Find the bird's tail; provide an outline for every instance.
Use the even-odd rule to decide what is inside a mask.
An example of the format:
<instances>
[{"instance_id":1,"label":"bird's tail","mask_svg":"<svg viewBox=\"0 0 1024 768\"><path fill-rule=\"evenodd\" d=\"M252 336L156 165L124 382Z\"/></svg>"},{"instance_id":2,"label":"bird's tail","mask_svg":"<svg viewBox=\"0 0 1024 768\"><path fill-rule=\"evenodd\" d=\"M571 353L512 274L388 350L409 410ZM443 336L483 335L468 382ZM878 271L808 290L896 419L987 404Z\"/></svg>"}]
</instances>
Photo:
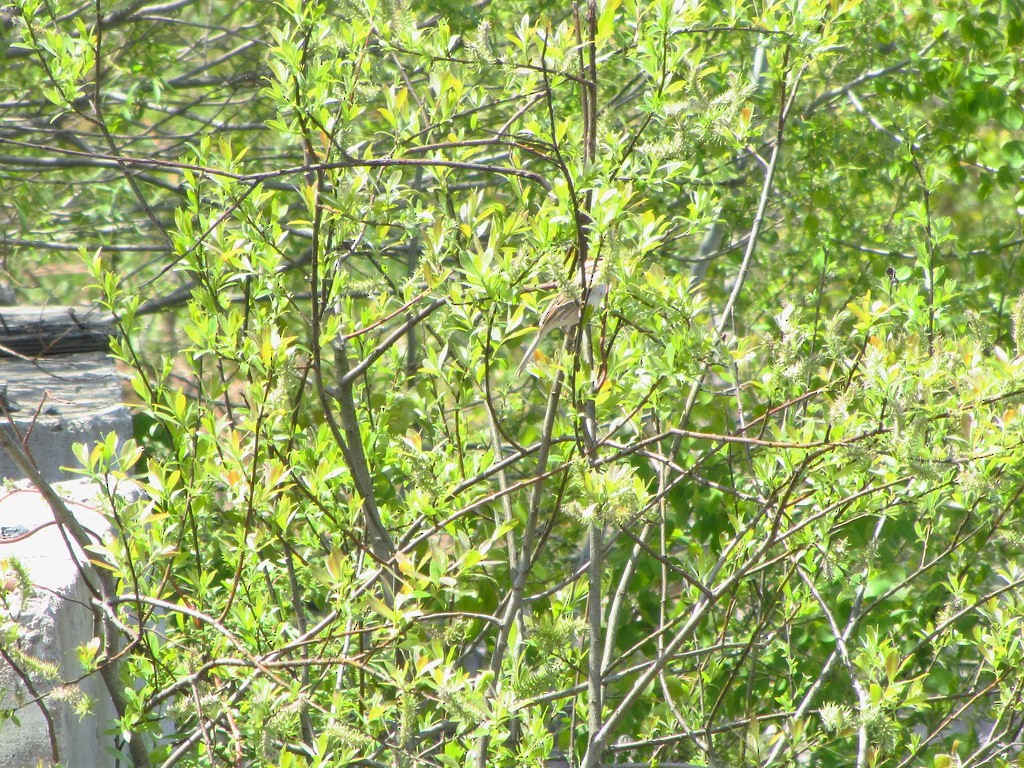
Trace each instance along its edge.
<instances>
[{"instance_id":1,"label":"bird's tail","mask_svg":"<svg viewBox=\"0 0 1024 768\"><path fill-rule=\"evenodd\" d=\"M516 377L520 377L526 369L526 367L531 360L543 336L543 334L538 331L525 352L516 371Z\"/></svg>"}]
</instances>

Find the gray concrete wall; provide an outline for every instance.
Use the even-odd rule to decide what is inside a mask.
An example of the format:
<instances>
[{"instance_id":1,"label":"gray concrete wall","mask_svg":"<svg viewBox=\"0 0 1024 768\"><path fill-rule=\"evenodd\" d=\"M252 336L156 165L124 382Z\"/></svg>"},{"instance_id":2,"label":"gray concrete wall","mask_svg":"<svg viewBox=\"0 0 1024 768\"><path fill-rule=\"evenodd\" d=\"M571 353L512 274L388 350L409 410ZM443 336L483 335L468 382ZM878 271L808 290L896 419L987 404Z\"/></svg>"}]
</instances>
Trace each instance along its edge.
<instances>
[{"instance_id":1,"label":"gray concrete wall","mask_svg":"<svg viewBox=\"0 0 1024 768\"><path fill-rule=\"evenodd\" d=\"M24 603L11 595L2 619L15 618L21 628L17 647L36 659L57 665L57 679L50 679L18 663L22 673L28 673L35 693L44 699L35 703L33 692L7 661L0 659L0 707L14 709L20 725L8 720L0 726L0 768L27 768L38 765L53 765L51 739L55 744L62 765L71 768L104 768L114 765L114 739L106 733L116 718L101 680L94 675L76 683L84 675L76 653L79 646L87 644L94 636L91 596L75 562L85 562L81 551L69 549L56 525L43 526L54 519L44 498L27 483L20 483L10 490L0 491L0 525L8 531L38 531L14 542L0 540L0 575L5 571L4 565L14 558L27 569L36 594ZM58 484L57 488L83 526L101 536L109 532L105 520L91 505L97 489L85 481ZM72 696L89 698L91 714L83 719L75 713L74 704L53 692L67 683ZM45 706L51 721L42 713Z\"/></svg>"},{"instance_id":2,"label":"gray concrete wall","mask_svg":"<svg viewBox=\"0 0 1024 768\"><path fill-rule=\"evenodd\" d=\"M71 469L80 466L73 452L74 443L91 444L103 439L109 432L117 432L123 441L132 435L131 414L123 404L122 385L106 353L92 352L83 354L24 360L16 358L0 358L0 393L6 402L0 410L0 428L26 439L26 448L48 482L78 478ZM0 449L0 479L17 479L23 476L8 456Z\"/></svg>"},{"instance_id":3,"label":"gray concrete wall","mask_svg":"<svg viewBox=\"0 0 1024 768\"><path fill-rule=\"evenodd\" d=\"M65 768L104 768L129 765L130 760L115 757L114 712L99 676L82 677L77 648L90 642L95 634L90 602L92 595L79 570L85 554L67 544L53 520L53 514L37 490L25 481L0 487L0 587L13 559L27 569L35 594L23 602L10 593L0 601L0 625L15 620L19 627L16 649L58 667L56 680L32 671L28 685L10 663L0 657L0 708L12 708L21 726L9 720L0 725L0 768L30 768L53 765L54 750ZM0 428L19 436L44 478L56 486L82 524L99 537L110 534L105 520L92 503L98 489L83 480L69 482L79 464L72 450L76 442L91 446L114 431L122 442L132 436L131 413L122 404L121 383L110 360L103 351L30 359L0 356ZM81 719L62 692L62 686L79 698L89 697L91 714ZM22 477L12 461L0 448L0 479L9 481ZM23 675L28 671L24 664L16 664ZM30 688L43 697L38 703Z\"/></svg>"}]
</instances>

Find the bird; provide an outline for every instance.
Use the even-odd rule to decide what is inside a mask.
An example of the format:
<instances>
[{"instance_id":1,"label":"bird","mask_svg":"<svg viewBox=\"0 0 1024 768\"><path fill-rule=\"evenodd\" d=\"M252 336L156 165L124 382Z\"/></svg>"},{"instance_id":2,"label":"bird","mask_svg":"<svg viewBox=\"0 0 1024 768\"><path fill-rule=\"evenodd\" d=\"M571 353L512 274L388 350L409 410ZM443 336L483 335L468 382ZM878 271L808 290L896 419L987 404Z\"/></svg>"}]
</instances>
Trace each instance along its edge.
<instances>
[{"instance_id":1,"label":"bird","mask_svg":"<svg viewBox=\"0 0 1024 768\"><path fill-rule=\"evenodd\" d=\"M563 291L558 293L548 306L541 318L537 332L525 352L516 372L516 377L521 376L540 343L551 330L558 328L568 328L576 325L580 319L581 309L580 300ZM588 268L588 284L584 291L587 307L598 307L606 296L608 289L607 283L594 281L595 263Z\"/></svg>"}]
</instances>

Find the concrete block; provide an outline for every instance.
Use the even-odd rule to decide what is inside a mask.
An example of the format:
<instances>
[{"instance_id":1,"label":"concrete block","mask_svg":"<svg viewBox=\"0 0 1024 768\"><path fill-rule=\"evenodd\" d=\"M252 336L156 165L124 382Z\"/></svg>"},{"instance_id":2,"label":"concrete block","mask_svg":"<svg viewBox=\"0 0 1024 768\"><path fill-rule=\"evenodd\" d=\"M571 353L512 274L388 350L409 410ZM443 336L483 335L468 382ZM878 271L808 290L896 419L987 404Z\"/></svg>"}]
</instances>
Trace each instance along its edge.
<instances>
[{"instance_id":1,"label":"concrete block","mask_svg":"<svg viewBox=\"0 0 1024 768\"><path fill-rule=\"evenodd\" d=\"M116 716L98 674L83 678L76 648L89 642L95 635L89 590L80 573L79 564L86 562L83 552L66 544L46 502L32 486L21 481L9 490L0 491L0 535L0 574L9 569L9 560L16 559L28 572L36 594L22 604L9 598L1 618L15 618L22 628L18 647L31 657L54 664L59 669L56 681L34 672L29 675L33 689L44 698L37 703L28 685L6 660L0 658L0 707L15 708L20 727L9 721L0 725L0 768L26 768L53 765L55 749L62 765L68 768L112 768L116 761L114 754L115 739L110 733ZM92 507L97 489L85 480L58 484L57 489L81 523L99 538L110 533L105 518ZM73 704L53 694L65 683L72 692L79 691L91 700L91 713L83 719L75 713ZM49 722L42 712L44 706L49 714Z\"/></svg>"},{"instance_id":2,"label":"concrete block","mask_svg":"<svg viewBox=\"0 0 1024 768\"><path fill-rule=\"evenodd\" d=\"M0 601L0 625L17 622L18 630L14 648L1 646L10 660L0 655L0 707L14 710L21 727L10 721L0 724L0 768L30 768L53 765L57 757L65 768L104 768L131 763L115 756L114 711L99 675L84 677L76 650L95 636L90 590L81 573L86 554L67 543L42 496L26 480L5 451L0 448L0 480L20 482L0 486L0 586L9 577L12 560L24 567L35 589L32 598L22 601L9 591ZM105 519L91 505L99 489L79 478L73 447L77 442L91 446L114 431L122 442L132 436L131 414L122 403L122 384L105 350L111 324L88 308L49 307L4 309L0 314L0 428L19 440L46 482L53 483L81 523L99 538L110 534ZM56 666L56 677L50 677L15 659L18 652ZM64 692L87 696L91 704L91 714L81 719Z\"/></svg>"},{"instance_id":3,"label":"concrete block","mask_svg":"<svg viewBox=\"0 0 1024 768\"><path fill-rule=\"evenodd\" d=\"M124 405L121 383L107 354L102 351L29 360L10 358L0 359L0 393L4 401L0 410L0 427L24 440L28 452L48 483L76 478L72 468L80 466L72 451L75 443L91 445L115 431L122 442L132 435L131 413ZM23 476L4 452L0 449L0 479L17 479ZM3 416L5 409L10 419Z\"/></svg>"}]
</instances>

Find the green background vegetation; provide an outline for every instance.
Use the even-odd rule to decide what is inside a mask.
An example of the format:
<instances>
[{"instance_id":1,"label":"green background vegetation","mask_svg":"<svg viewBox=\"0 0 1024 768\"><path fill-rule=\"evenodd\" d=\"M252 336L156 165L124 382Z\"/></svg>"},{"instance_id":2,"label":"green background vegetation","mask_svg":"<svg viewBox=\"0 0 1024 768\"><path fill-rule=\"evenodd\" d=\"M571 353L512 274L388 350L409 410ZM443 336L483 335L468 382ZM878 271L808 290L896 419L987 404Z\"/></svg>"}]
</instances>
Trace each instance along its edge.
<instances>
[{"instance_id":1,"label":"green background vegetation","mask_svg":"<svg viewBox=\"0 0 1024 768\"><path fill-rule=\"evenodd\" d=\"M121 645L122 723L137 765L366 766L500 765L927 766L1013 765L1024 725L1022 518L1022 124L1021 10L1014 2L606 2L563 6L508 0L475 3L301 2L79 4L18 0L5 16L0 103L0 242L4 275L22 302L102 302L119 318L115 355L131 380L137 439L83 451L89 471L111 488L130 475L146 492L134 502L110 495L120 536L97 555L119 580L113 610L123 632L82 653L88 665L111 666ZM523 377L512 375L547 300L558 289L581 295L581 264L596 260L611 290L581 330L551 334Z\"/></svg>"}]
</instances>

